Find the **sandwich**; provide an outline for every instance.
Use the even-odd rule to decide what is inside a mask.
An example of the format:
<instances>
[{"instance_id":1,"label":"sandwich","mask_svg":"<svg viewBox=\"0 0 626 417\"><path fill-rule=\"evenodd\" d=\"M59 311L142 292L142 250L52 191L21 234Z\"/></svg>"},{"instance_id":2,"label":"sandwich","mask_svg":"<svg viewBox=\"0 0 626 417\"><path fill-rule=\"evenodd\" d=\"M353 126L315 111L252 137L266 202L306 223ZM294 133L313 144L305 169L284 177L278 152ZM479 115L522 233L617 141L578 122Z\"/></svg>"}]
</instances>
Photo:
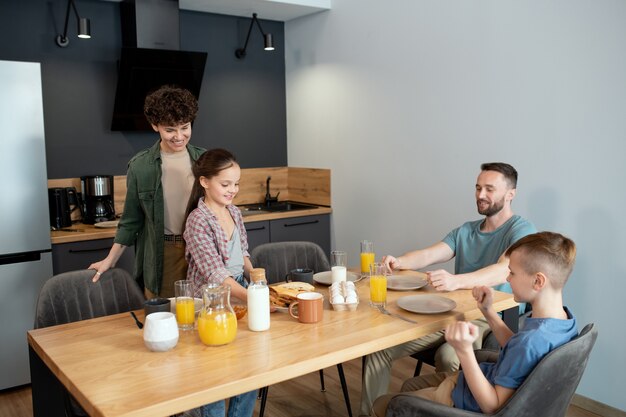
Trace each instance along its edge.
<instances>
[{"instance_id":1,"label":"sandwich","mask_svg":"<svg viewBox=\"0 0 626 417\"><path fill-rule=\"evenodd\" d=\"M284 283L269 286L270 294L270 300L271 304L277 307L289 307L291 302L295 301L298 294L304 292L310 292L315 290L314 286L305 282L288 282Z\"/></svg>"}]
</instances>

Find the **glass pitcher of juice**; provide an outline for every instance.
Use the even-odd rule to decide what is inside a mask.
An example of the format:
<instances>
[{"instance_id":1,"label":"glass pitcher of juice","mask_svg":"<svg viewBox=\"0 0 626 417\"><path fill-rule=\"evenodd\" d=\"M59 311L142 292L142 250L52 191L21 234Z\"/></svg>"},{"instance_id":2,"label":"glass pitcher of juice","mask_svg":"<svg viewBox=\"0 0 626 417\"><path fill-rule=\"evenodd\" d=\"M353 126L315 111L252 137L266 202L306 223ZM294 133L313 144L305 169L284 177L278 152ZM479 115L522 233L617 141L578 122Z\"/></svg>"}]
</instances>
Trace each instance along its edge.
<instances>
[{"instance_id":1,"label":"glass pitcher of juice","mask_svg":"<svg viewBox=\"0 0 626 417\"><path fill-rule=\"evenodd\" d=\"M237 319L230 303L230 286L222 285L208 284L203 289L203 307L199 316L197 325L200 339L205 344L211 346L217 346L226 344L231 342L235 339L237 330Z\"/></svg>"}]
</instances>

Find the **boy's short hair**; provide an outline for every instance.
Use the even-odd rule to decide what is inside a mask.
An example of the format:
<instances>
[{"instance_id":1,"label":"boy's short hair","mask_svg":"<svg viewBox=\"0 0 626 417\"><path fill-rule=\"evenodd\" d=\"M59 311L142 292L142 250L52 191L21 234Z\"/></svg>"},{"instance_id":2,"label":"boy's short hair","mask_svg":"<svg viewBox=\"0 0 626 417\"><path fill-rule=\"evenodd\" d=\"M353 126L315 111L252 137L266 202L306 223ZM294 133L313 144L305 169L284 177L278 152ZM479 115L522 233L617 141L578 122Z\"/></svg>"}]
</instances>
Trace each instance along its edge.
<instances>
[{"instance_id":1,"label":"boy's short hair","mask_svg":"<svg viewBox=\"0 0 626 417\"><path fill-rule=\"evenodd\" d=\"M576 247L574 242L570 239L558 233L544 231L528 235L520 239L508 248L505 254L508 258L515 251L523 252L524 256L522 266L526 273L533 274L540 272L544 273L555 288L562 288L565 284L574 266L576 254Z\"/></svg>"},{"instance_id":2,"label":"boy's short hair","mask_svg":"<svg viewBox=\"0 0 626 417\"><path fill-rule=\"evenodd\" d=\"M144 103L144 114L146 118L151 125L157 125L175 126L192 122L194 121L198 110L198 103L196 98L192 93L185 89L170 85L164 85L146 96Z\"/></svg>"}]
</instances>

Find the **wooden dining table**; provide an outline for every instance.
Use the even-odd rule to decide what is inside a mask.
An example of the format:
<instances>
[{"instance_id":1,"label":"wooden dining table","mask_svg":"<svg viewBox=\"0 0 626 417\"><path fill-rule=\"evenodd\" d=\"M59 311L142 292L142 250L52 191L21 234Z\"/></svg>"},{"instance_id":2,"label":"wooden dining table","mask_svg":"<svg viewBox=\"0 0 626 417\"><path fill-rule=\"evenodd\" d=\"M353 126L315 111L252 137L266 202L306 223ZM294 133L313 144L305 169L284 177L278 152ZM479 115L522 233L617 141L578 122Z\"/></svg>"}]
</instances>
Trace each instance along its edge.
<instances>
[{"instance_id":1,"label":"wooden dining table","mask_svg":"<svg viewBox=\"0 0 626 417\"><path fill-rule=\"evenodd\" d=\"M470 290L436 293L456 302L456 309L438 314L415 314L399 308L396 301L401 297L416 294L435 294L435 290L429 286L414 291L388 291L387 306L388 311L416 320L415 324L384 314L369 305L369 291L368 278L355 283L360 302L355 311L335 311L329 303L329 286L318 285L317 290L325 296L323 320L314 324L302 324L285 312L272 312L270 330L262 332L248 331L247 316L239 320L236 339L229 344L216 347L204 346L195 330L181 331L178 343L172 350L165 352L151 352L144 345L142 333L129 313L124 313L28 331L32 382L34 416L55 417L55 409L62 409L62 384L90 416L117 417L168 416L238 394L274 384L366 355L443 329L447 324L457 320L472 320L482 317ZM511 294L495 291L494 308L505 313L516 331L517 306ZM143 311L136 311L138 318L143 320Z\"/></svg>"}]
</instances>

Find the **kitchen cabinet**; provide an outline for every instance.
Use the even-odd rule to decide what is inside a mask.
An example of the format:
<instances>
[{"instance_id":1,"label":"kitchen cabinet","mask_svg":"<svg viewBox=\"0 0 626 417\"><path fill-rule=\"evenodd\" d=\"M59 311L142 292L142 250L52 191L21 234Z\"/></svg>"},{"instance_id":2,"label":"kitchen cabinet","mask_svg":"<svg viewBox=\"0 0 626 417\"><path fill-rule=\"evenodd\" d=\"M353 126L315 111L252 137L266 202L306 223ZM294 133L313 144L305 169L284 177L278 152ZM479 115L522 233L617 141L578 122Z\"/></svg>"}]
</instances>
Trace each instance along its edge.
<instances>
[{"instance_id":1,"label":"kitchen cabinet","mask_svg":"<svg viewBox=\"0 0 626 417\"><path fill-rule=\"evenodd\" d=\"M329 257L330 251L330 214L306 216L245 223L246 230L248 235L249 250L263 243L273 242L296 241L310 241L319 245Z\"/></svg>"},{"instance_id":2,"label":"kitchen cabinet","mask_svg":"<svg viewBox=\"0 0 626 417\"><path fill-rule=\"evenodd\" d=\"M262 244L270 242L270 221L260 221L256 222L244 223L246 229L249 251L253 248Z\"/></svg>"},{"instance_id":3,"label":"kitchen cabinet","mask_svg":"<svg viewBox=\"0 0 626 417\"><path fill-rule=\"evenodd\" d=\"M52 245L53 275L74 270L85 269L92 263L104 259L108 254L110 249L113 244L113 238L102 239L82 241ZM134 247L128 247L124 252L118 261L116 267L124 269L132 274L134 266Z\"/></svg>"}]
</instances>

